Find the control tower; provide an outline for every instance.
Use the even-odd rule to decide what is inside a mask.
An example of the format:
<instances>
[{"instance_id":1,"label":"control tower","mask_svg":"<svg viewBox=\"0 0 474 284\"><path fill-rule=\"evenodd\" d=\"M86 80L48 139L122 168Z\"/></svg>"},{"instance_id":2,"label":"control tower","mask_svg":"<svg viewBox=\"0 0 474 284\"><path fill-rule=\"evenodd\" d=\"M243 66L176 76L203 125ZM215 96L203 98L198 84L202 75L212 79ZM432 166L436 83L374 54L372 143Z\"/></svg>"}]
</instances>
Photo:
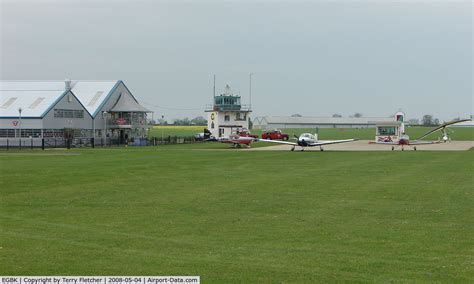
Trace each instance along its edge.
<instances>
[{"instance_id":1,"label":"control tower","mask_svg":"<svg viewBox=\"0 0 474 284\"><path fill-rule=\"evenodd\" d=\"M240 129L249 129L249 116L251 112L250 106L241 104L241 96L234 95L229 85L226 85L224 93L214 96L214 101L212 105L206 106L208 128L214 137L226 137Z\"/></svg>"}]
</instances>

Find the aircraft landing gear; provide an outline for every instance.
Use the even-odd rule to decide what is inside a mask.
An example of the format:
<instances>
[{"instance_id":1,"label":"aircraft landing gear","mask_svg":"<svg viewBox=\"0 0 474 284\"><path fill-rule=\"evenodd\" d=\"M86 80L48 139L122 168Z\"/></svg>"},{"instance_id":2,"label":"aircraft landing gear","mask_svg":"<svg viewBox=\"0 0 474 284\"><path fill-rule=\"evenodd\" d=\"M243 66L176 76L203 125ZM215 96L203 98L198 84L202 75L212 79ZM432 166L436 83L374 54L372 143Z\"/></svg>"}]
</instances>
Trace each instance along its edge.
<instances>
[{"instance_id":1,"label":"aircraft landing gear","mask_svg":"<svg viewBox=\"0 0 474 284\"><path fill-rule=\"evenodd\" d=\"M294 151L295 149L294 145L291 149L291 151Z\"/></svg>"},{"instance_id":2,"label":"aircraft landing gear","mask_svg":"<svg viewBox=\"0 0 474 284\"><path fill-rule=\"evenodd\" d=\"M395 148L393 145L391 149L393 152Z\"/></svg>"},{"instance_id":3,"label":"aircraft landing gear","mask_svg":"<svg viewBox=\"0 0 474 284\"><path fill-rule=\"evenodd\" d=\"M301 150L302 153L304 151L304 147L302 147Z\"/></svg>"},{"instance_id":4,"label":"aircraft landing gear","mask_svg":"<svg viewBox=\"0 0 474 284\"><path fill-rule=\"evenodd\" d=\"M415 145L414 147L414 151L418 150L417 149Z\"/></svg>"},{"instance_id":5,"label":"aircraft landing gear","mask_svg":"<svg viewBox=\"0 0 474 284\"><path fill-rule=\"evenodd\" d=\"M324 150L321 146L320 149L321 152L324 151Z\"/></svg>"},{"instance_id":6,"label":"aircraft landing gear","mask_svg":"<svg viewBox=\"0 0 474 284\"><path fill-rule=\"evenodd\" d=\"M401 150L404 151L404 148L402 146Z\"/></svg>"}]
</instances>

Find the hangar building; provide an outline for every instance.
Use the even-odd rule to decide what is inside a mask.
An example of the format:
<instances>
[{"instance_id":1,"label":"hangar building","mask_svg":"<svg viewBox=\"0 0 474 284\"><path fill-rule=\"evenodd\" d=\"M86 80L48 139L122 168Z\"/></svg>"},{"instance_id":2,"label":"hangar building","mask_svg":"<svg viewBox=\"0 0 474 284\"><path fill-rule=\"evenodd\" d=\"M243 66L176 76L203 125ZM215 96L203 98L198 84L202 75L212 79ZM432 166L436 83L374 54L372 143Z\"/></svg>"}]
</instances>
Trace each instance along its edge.
<instances>
[{"instance_id":1,"label":"hangar building","mask_svg":"<svg viewBox=\"0 0 474 284\"><path fill-rule=\"evenodd\" d=\"M49 138L82 138L87 139L94 138L96 144L100 144L99 139L115 139L122 144L127 139L144 137L146 133L146 116L149 111L140 104L121 80L113 81L76 81L66 80L64 81L0 81L0 145L8 138L11 146L15 142L15 138L30 138L34 139Z\"/></svg>"},{"instance_id":2,"label":"hangar building","mask_svg":"<svg viewBox=\"0 0 474 284\"><path fill-rule=\"evenodd\" d=\"M256 117L253 121L253 128L258 129L272 129L295 128L374 128L377 122L391 122L395 121L394 117L362 117L358 118L352 117L319 117L307 116L299 117L277 116L263 116L261 117Z\"/></svg>"}]
</instances>

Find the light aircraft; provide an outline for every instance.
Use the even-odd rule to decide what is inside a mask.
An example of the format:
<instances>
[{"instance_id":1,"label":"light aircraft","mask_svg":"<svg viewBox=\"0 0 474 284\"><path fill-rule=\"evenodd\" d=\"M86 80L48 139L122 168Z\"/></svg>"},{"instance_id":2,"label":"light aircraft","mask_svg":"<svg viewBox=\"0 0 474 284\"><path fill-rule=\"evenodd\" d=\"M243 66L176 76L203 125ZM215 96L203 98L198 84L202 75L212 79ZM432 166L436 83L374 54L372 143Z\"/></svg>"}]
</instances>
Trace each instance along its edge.
<instances>
[{"instance_id":1,"label":"light aircraft","mask_svg":"<svg viewBox=\"0 0 474 284\"><path fill-rule=\"evenodd\" d=\"M295 136L297 142L282 141L274 140L262 139L258 139L258 141L265 142L269 142L273 143L284 144L293 146L290 151L294 151L296 146L297 146L301 147L301 151L304 151L305 147L312 147L319 146L321 151L323 151L322 145L327 145L341 143L352 142L358 140L358 139L335 140L329 141L318 141L315 135L308 133L304 133L299 136L299 137Z\"/></svg>"},{"instance_id":2,"label":"light aircraft","mask_svg":"<svg viewBox=\"0 0 474 284\"><path fill-rule=\"evenodd\" d=\"M464 119L462 120L450 121L434 128L415 140L410 140L409 136L405 134L401 134L399 141L392 141L390 138L388 141L384 141L370 142L372 144L379 144L392 145L392 152L395 148L395 146L400 146L402 151L404 151L404 146L413 146L413 150L417 150L416 145L438 144L442 141L420 141L420 140L433 133L437 131L441 131L443 135L442 140L444 142L448 142L449 138L448 133L446 129L447 126L461 122L470 121L470 119Z\"/></svg>"},{"instance_id":3,"label":"light aircraft","mask_svg":"<svg viewBox=\"0 0 474 284\"><path fill-rule=\"evenodd\" d=\"M251 143L258 140L259 139L253 138L255 137L241 136L236 134L232 134L227 137L222 137L216 138L216 141L223 143L233 144L232 145L232 147L242 147L242 145L248 146L249 148Z\"/></svg>"}]
</instances>

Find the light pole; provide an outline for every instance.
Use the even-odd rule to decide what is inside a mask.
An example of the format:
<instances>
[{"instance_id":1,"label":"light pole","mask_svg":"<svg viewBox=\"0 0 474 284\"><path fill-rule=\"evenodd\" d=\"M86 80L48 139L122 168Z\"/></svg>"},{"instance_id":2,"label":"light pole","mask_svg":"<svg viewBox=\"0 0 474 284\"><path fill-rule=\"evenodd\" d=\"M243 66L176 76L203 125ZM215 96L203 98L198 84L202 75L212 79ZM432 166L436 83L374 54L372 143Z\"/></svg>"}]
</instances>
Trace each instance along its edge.
<instances>
[{"instance_id":1,"label":"light pole","mask_svg":"<svg viewBox=\"0 0 474 284\"><path fill-rule=\"evenodd\" d=\"M249 102L250 100L249 105L249 109L251 109L252 95L252 77L254 73L250 73L249 76Z\"/></svg>"},{"instance_id":2,"label":"light pole","mask_svg":"<svg viewBox=\"0 0 474 284\"><path fill-rule=\"evenodd\" d=\"M107 111L103 111L103 115L105 126L104 125L105 129L105 134L104 132L105 140L105 145L107 145L107 117L108 113Z\"/></svg>"},{"instance_id":3,"label":"light pole","mask_svg":"<svg viewBox=\"0 0 474 284\"><path fill-rule=\"evenodd\" d=\"M164 119L164 115L162 115L162 119L161 124L162 122L161 131L161 139L162 137L161 141L161 144L163 144L164 136L163 131Z\"/></svg>"},{"instance_id":4,"label":"light pole","mask_svg":"<svg viewBox=\"0 0 474 284\"><path fill-rule=\"evenodd\" d=\"M22 110L21 106L18 110L19 114L19 147L20 151L22 147L21 143L22 127L22 120L21 113L22 115Z\"/></svg>"}]
</instances>

